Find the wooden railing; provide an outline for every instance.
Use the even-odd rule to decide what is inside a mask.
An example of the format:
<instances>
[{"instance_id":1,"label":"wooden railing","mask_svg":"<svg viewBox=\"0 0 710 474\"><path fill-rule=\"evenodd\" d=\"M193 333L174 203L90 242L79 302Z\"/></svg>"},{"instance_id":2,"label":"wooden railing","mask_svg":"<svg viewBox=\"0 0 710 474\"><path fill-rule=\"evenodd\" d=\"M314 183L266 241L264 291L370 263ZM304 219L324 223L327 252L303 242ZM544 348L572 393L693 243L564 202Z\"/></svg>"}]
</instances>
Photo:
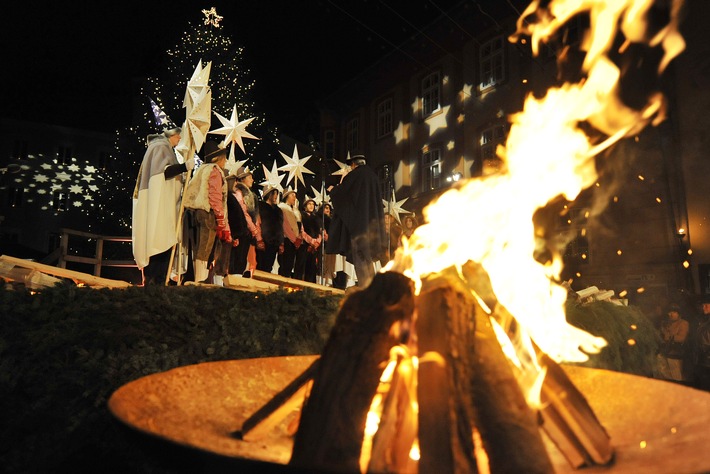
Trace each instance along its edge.
<instances>
[{"instance_id":1,"label":"wooden railing","mask_svg":"<svg viewBox=\"0 0 710 474\"><path fill-rule=\"evenodd\" d=\"M69 229L60 228L61 238L60 246L43 260L44 263L50 264L56 261L59 268L66 268L67 262L75 262L93 265L93 274L96 276L101 276L102 267L137 267L135 260L118 260L104 259L104 242L130 242L132 237L114 236L107 236ZM70 248L69 243L70 236L83 238L89 240L96 240L95 249L93 257L82 256L68 253Z\"/></svg>"}]
</instances>

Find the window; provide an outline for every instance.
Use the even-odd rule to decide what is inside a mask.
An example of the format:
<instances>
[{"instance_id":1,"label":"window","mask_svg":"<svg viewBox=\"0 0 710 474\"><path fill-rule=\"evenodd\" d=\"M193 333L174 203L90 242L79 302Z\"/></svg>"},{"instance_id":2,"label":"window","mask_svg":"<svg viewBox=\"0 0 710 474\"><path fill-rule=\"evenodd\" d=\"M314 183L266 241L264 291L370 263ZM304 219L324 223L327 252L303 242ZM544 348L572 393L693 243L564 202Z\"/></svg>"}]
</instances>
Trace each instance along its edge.
<instances>
[{"instance_id":1,"label":"window","mask_svg":"<svg viewBox=\"0 0 710 474\"><path fill-rule=\"evenodd\" d=\"M394 188L394 182L392 177L391 172L392 165L388 164L384 164L376 169L376 173L378 177L380 183L380 187L383 198L387 201L391 200L392 192Z\"/></svg>"},{"instance_id":2,"label":"window","mask_svg":"<svg viewBox=\"0 0 710 474\"><path fill-rule=\"evenodd\" d=\"M442 185L441 175L442 171L441 152L439 148L431 148L426 150L422 154L422 191L426 192L432 190L437 189Z\"/></svg>"},{"instance_id":3,"label":"window","mask_svg":"<svg viewBox=\"0 0 710 474\"><path fill-rule=\"evenodd\" d=\"M500 159L497 157L496 152L498 145L504 145L506 138L506 126L501 124L483 130L480 138L481 156L483 167L483 174L487 175L497 171L500 166Z\"/></svg>"},{"instance_id":4,"label":"window","mask_svg":"<svg viewBox=\"0 0 710 474\"><path fill-rule=\"evenodd\" d=\"M335 132L332 130L326 130L324 133L324 154L326 158L331 159L335 158Z\"/></svg>"},{"instance_id":5,"label":"window","mask_svg":"<svg viewBox=\"0 0 710 474\"><path fill-rule=\"evenodd\" d=\"M18 159L23 159L27 158L28 142L23 140L14 140L13 152L12 157Z\"/></svg>"},{"instance_id":6,"label":"window","mask_svg":"<svg viewBox=\"0 0 710 474\"><path fill-rule=\"evenodd\" d=\"M71 161L72 155L72 151L71 147L65 146L59 146L57 150L57 164L67 164Z\"/></svg>"},{"instance_id":7,"label":"window","mask_svg":"<svg viewBox=\"0 0 710 474\"><path fill-rule=\"evenodd\" d=\"M359 118L354 118L348 122L346 128L346 132L347 148L352 151L359 149Z\"/></svg>"},{"instance_id":8,"label":"window","mask_svg":"<svg viewBox=\"0 0 710 474\"><path fill-rule=\"evenodd\" d=\"M504 40L501 35L481 45L480 54L480 81L479 90L483 91L496 85L501 83L505 79L504 56Z\"/></svg>"},{"instance_id":9,"label":"window","mask_svg":"<svg viewBox=\"0 0 710 474\"><path fill-rule=\"evenodd\" d=\"M381 138L393 132L393 110L392 99L386 99L377 104L377 137Z\"/></svg>"},{"instance_id":10,"label":"window","mask_svg":"<svg viewBox=\"0 0 710 474\"><path fill-rule=\"evenodd\" d=\"M439 72L435 72L425 77L422 81L422 113L425 118L440 109L440 76Z\"/></svg>"},{"instance_id":11,"label":"window","mask_svg":"<svg viewBox=\"0 0 710 474\"><path fill-rule=\"evenodd\" d=\"M24 192L24 187L11 186L8 191L8 207L18 207L22 205L23 198Z\"/></svg>"},{"instance_id":12,"label":"window","mask_svg":"<svg viewBox=\"0 0 710 474\"><path fill-rule=\"evenodd\" d=\"M53 194L53 199L52 203L54 210L59 211L65 211L68 206L68 194L61 191L55 191Z\"/></svg>"}]
</instances>

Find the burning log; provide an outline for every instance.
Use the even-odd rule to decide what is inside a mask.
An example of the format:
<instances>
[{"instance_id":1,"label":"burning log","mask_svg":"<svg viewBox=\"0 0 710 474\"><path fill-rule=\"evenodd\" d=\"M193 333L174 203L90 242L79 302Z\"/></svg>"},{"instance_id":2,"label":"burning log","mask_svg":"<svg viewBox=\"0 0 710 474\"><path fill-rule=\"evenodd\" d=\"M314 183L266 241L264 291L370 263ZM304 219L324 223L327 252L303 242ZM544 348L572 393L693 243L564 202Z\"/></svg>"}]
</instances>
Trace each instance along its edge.
<instances>
[{"instance_id":1,"label":"burning log","mask_svg":"<svg viewBox=\"0 0 710 474\"><path fill-rule=\"evenodd\" d=\"M584 397L569 379L560 366L533 344L539 362L547 370L541 389L541 399L542 407L540 411L543 430L569 462L572 467L577 468L587 465L606 465L614 458L614 451L608 435ZM509 335L513 331L514 319L503 306L498 303L492 290L487 274L481 265L469 261L461 269L469 287L494 311L494 315Z\"/></svg>"},{"instance_id":2,"label":"burning log","mask_svg":"<svg viewBox=\"0 0 710 474\"><path fill-rule=\"evenodd\" d=\"M419 358L418 382L419 420L420 473L456 472L467 473L477 472L473 438L473 425L474 413L472 387L474 356L472 350L474 346L474 302L469 290L463 288L457 275L452 271L446 271L424 280L417 302L417 316L415 325Z\"/></svg>"},{"instance_id":3,"label":"burning log","mask_svg":"<svg viewBox=\"0 0 710 474\"><path fill-rule=\"evenodd\" d=\"M541 362L547 369L541 392L543 428L571 465L576 468L593 464L605 465L612 461L614 456L614 450L611 445L609 436L599 421L585 398L569 379L560 366L544 354L541 354Z\"/></svg>"},{"instance_id":4,"label":"burning log","mask_svg":"<svg viewBox=\"0 0 710 474\"><path fill-rule=\"evenodd\" d=\"M550 473L554 471L540 434L537 417L529 407L492 328L490 317L477 305L476 312L475 362L473 374L473 385L477 425L489 462L491 472L507 472Z\"/></svg>"},{"instance_id":5,"label":"burning log","mask_svg":"<svg viewBox=\"0 0 710 474\"><path fill-rule=\"evenodd\" d=\"M373 437L369 463L367 467L367 472L411 472L416 471L415 462L410 456L411 449L417 436L417 415L412 404L416 400L415 383L416 372L411 365L411 359L403 362L404 357L399 355L389 385L385 394L377 433ZM400 365L404 363L410 363L406 369Z\"/></svg>"},{"instance_id":6,"label":"burning log","mask_svg":"<svg viewBox=\"0 0 710 474\"><path fill-rule=\"evenodd\" d=\"M310 395L303 408L290 462L293 466L319 470L357 472L360 468L360 456L367 413L378 386L384 365L389 359L391 348L400 344L404 336L404 327L414 311L413 281L400 274L391 272L376 275L369 287L352 294L344 301L320 360Z\"/></svg>"}]
</instances>

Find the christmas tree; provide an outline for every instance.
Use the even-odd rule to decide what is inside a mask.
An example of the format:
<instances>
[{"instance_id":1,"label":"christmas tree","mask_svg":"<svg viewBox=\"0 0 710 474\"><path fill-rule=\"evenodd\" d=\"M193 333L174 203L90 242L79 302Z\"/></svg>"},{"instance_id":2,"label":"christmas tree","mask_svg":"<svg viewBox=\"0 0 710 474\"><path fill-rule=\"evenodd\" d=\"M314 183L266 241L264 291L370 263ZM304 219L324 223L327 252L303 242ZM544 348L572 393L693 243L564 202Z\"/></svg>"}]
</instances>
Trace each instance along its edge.
<instances>
[{"instance_id":1,"label":"christmas tree","mask_svg":"<svg viewBox=\"0 0 710 474\"><path fill-rule=\"evenodd\" d=\"M247 164L251 169L261 170L261 163L270 163L277 152L277 128L267 126L263 113L253 99L254 82L250 77L250 69L245 65L244 48L236 45L223 29L221 23L223 19L212 9L202 11L203 19L190 23L174 48L167 51L161 66L154 77L148 77L141 86L140 95L142 110L131 126L117 132L111 163L106 171L105 184L102 188L97 199L99 210L98 225L100 233L126 235L131 231L132 197L136 178L146 147L146 136L161 131L150 103L154 101L173 123L181 125L185 118L184 100L187 83L200 61L206 68L207 63L211 63L210 85L212 92L212 111L229 118L235 104L240 119L255 118L249 125L249 131L261 140L245 140L246 157L239 147L235 151L237 160L249 160ZM213 113L211 131L220 125ZM211 135L209 139L222 142L223 136Z\"/></svg>"}]
</instances>

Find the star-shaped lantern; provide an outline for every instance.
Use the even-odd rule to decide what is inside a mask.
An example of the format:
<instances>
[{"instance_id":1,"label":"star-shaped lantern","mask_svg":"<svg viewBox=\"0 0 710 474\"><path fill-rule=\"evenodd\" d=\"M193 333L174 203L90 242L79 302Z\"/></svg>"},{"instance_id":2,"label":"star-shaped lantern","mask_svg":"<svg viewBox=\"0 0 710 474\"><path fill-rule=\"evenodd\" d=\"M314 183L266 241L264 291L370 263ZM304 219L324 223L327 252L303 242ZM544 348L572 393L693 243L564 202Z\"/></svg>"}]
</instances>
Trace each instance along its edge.
<instances>
[{"instance_id":1,"label":"star-shaped lantern","mask_svg":"<svg viewBox=\"0 0 710 474\"><path fill-rule=\"evenodd\" d=\"M254 120L254 117L244 120L240 122L238 118L237 106L234 104L230 120L215 112L214 113L222 123L223 127L210 131L209 133L224 135L223 147L230 143L237 143L245 155L246 153L243 142L243 138L257 139L259 138L246 131L246 126ZM236 164L234 149L232 145L228 161L228 166Z\"/></svg>"},{"instance_id":2,"label":"star-shaped lantern","mask_svg":"<svg viewBox=\"0 0 710 474\"><path fill-rule=\"evenodd\" d=\"M303 173L315 174L306 168L305 167L305 163L311 158L311 154L303 159L299 159L297 147L298 146L294 145L294 152L292 158L280 151L279 152L286 161L288 163L278 168L277 170L288 171L287 186L294 178L298 178L294 182L294 190L297 190L298 181L305 185L303 177Z\"/></svg>"},{"instance_id":3,"label":"star-shaped lantern","mask_svg":"<svg viewBox=\"0 0 710 474\"><path fill-rule=\"evenodd\" d=\"M183 103L183 107L187 109L188 116L192 108L198 102L200 97L202 96L206 89L209 89L208 83L211 67L211 62L208 62L206 66L203 68L201 60L199 60L194 72L187 85L186 91Z\"/></svg>"},{"instance_id":4,"label":"star-shaped lantern","mask_svg":"<svg viewBox=\"0 0 710 474\"><path fill-rule=\"evenodd\" d=\"M191 79L188 83L183 106L187 109L185 122L183 126L183 131L181 135L181 139L176 148L181 156L186 160L190 158L194 152L202 147L209 129L211 121L211 90L207 83L208 82L211 63L208 63L204 69L200 60Z\"/></svg>"},{"instance_id":5,"label":"star-shaped lantern","mask_svg":"<svg viewBox=\"0 0 710 474\"><path fill-rule=\"evenodd\" d=\"M221 27L220 22L223 18L223 16L218 15L215 7L211 7L209 10L203 9L202 12L205 16L204 25L211 25L218 28Z\"/></svg>"},{"instance_id":6,"label":"star-shaped lantern","mask_svg":"<svg viewBox=\"0 0 710 474\"><path fill-rule=\"evenodd\" d=\"M319 207L325 203L330 204L330 197L326 193L324 186L322 183L320 192L312 186L311 187L314 196L314 200Z\"/></svg>"},{"instance_id":7,"label":"star-shaped lantern","mask_svg":"<svg viewBox=\"0 0 710 474\"><path fill-rule=\"evenodd\" d=\"M278 189L279 192L282 192L284 188L281 184L282 181L285 176L283 175L279 175L276 161L274 161L270 172L262 163L265 177L265 180L259 184L264 188L269 187L269 186Z\"/></svg>"},{"instance_id":8,"label":"star-shaped lantern","mask_svg":"<svg viewBox=\"0 0 710 474\"><path fill-rule=\"evenodd\" d=\"M394 191L392 191L392 195L389 201L383 199L384 210L385 214L388 214L395 218L400 225L402 224L400 218L400 214L411 214L411 212L406 210L401 207L409 198L405 198L402 200L397 201L395 195Z\"/></svg>"},{"instance_id":9,"label":"star-shaped lantern","mask_svg":"<svg viewBox=\"0 0 710 474\"><path fill-rule=\"evenodd\" d=\"M338 165L339 169L332 173L330 174L333 176L343 176L343 177L348 174L351 170L351 167L346 163L341 162L335 159L333 160ZM346 161L350 159L350 152L348 152L347 156Z\"/></svg>"}]
</instances>

